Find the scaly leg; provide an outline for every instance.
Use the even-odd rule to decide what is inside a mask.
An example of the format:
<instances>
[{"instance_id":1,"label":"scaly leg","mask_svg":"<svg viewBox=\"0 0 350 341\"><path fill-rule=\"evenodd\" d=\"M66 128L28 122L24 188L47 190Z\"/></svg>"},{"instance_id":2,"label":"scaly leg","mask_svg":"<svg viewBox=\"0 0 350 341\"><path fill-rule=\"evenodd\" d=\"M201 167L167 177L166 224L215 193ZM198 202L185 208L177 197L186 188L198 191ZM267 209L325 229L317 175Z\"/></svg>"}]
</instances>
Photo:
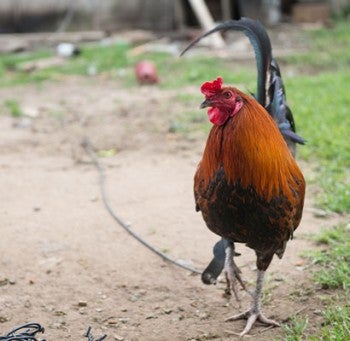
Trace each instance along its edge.
<instances>
[{"instance_id":1,"label":"scaly leg","mask_svg":"<svg viewBox=\"0 0 350 341\"><path fill-rule=\"evenodd\" d=\"M253 304L250 310L240 314L235 315L227 319L226 321L232 321L240 319L247 319L247 323L244 330L240 333L240 337L246 335L251 329L254 324L257 320L267 325L280 326L278 322L267 318L262 314L261 309L261 299L264 277L265 271L261 270L258 270L257 278L257 282L255 292L253 298Z\"/></svg>"},{"instance_id":2,"label":"scaly leg","mask_svg":"<svg viewBox=\"0 0 350 341\"><path fill-rule=\"evenodd\" d=\"M240 270L235 263L233 258L235 254L234 249L234 245L231 241L227 246L225 250L225 266L224 266L227 285L227 287L225 291L227 294L231 294L231 289L234 294L237 301L239 302L240 300L237 293L236 286L236 280L238 281L244 290L246 290L245 284L243 282L240 275L241 271Z\"/></svg>"}]
</instances>

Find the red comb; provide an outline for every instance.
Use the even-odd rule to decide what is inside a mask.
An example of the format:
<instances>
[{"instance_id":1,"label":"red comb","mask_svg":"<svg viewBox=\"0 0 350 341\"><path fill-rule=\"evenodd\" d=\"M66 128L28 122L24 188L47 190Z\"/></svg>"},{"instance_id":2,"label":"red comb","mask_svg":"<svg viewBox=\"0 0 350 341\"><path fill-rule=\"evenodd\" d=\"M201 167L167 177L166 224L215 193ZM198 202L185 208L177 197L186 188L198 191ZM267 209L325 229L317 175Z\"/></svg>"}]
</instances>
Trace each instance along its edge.
<instances>
[{"instance_id":1,"label":"red comb","mask_svg":"<svg viewBox=\"0 0 350 341\"><path fill-rule=\"evenodd\" d=\"M211 82L205 82L201 87L201 92L206 96L211 96L217 93L221 88L223 81L224 80L220 77L217 78L217 79Z\"/></svg>"}]
</instances>

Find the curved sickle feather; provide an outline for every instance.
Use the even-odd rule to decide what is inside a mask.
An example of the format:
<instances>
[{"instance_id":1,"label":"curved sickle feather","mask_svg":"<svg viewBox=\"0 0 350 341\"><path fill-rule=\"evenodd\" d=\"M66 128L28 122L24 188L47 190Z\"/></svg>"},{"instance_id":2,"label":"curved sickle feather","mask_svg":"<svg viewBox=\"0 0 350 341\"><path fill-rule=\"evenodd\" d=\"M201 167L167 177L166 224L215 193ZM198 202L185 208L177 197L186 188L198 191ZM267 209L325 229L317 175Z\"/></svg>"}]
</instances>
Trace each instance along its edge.
<instances>
[{"instance_id":1,"label":"curved sickle feather","mask_svg":"<svg viewBox=\"0 0 350 341\"><path fill-rule=\"evenodd\" d=\"M202 39L216 32L221 31L234 30L243 32L249 39L254 49L256 59L258 79L257 82L257 99L265 108L266 104L266 91L267 73L272 57L272 50L270 40L262 24L258 21L248 18L243 18L239 20L231 20L221 23L211 30L207 32L193 41L181 52L180 56L184 55L185 53Z\"/></svg>"}]
</instances>

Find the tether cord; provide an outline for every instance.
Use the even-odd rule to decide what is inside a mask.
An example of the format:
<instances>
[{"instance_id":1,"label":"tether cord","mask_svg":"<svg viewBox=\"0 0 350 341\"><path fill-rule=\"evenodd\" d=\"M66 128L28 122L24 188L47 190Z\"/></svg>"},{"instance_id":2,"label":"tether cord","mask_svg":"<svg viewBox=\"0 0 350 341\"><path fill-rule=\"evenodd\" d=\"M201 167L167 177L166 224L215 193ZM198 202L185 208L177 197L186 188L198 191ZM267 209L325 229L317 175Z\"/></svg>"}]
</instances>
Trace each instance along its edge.
<instances>
[{"instance_id":1,"label":"tether cord","mask_svg":"<svg viewBox=\"0 0 350 341\"><path fill-rule=\"evenodd\" d=\"M106 177L104 168L93 150L91 142L87 137L83 139L82 146L87 153L90 157L93 163L96 167L98 171L99 175L99 183L103 202L107 210L110 214L117 222L120 226L143 245L150 250L159 256L164 260L169 262L179 267L189 271L196 274L201 274L202 272L198 270L186 265L179 262L168 256L151 245L142 238L131 229L129 224L123 221L114 211L110 204L107 193L106 189L105 182Z\"/></svg>"}]
</instances>

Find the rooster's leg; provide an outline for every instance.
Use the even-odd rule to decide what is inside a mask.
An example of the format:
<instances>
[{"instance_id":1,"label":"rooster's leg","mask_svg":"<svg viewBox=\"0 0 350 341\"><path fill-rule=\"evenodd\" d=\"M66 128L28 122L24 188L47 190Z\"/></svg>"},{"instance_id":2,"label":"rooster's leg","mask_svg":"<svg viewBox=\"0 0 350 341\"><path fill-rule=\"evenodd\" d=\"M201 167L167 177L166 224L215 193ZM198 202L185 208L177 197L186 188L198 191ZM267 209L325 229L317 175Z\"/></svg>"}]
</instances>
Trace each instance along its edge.
<instances>
[{"instance_id":1,"label":"rooster's leg","mask_svg":"<svg viewBox=\"0 0 350 341\"><path fill-rule=\"evenodd\" d=\"M262 314L261 309L261 299L264 277L265 271L261 270L258 270L257 281L255 292L253 298L253 304L250 310L240 314L235 315L227 319L226 321L230 321L237 320L242 318L247 319L247 323L245 328L239 336L244 336L249 332L254 324L257 320L265 324L276 326L281 326L278 322L267 318Z\"/></svg>"},{"instance_id":2,"label":"rooster's leg","mask_svg":"<svg viewBox=\"0 0 350 341\"><path fill-rule=\"evenodd\" d=\"M245 285L243 282L240 275L241 271L240 270L237 266L234 261L234 257L235 253L234 249L234 245L231 241L227 246L225 250L225 274L227 285L226 292L227 294L231 294L231 289L234 294L237 301L239 302L240 300L237 293L236 286L236 282L237 280L245 291L246 289Z\"/></svg>"}]
</instances>

